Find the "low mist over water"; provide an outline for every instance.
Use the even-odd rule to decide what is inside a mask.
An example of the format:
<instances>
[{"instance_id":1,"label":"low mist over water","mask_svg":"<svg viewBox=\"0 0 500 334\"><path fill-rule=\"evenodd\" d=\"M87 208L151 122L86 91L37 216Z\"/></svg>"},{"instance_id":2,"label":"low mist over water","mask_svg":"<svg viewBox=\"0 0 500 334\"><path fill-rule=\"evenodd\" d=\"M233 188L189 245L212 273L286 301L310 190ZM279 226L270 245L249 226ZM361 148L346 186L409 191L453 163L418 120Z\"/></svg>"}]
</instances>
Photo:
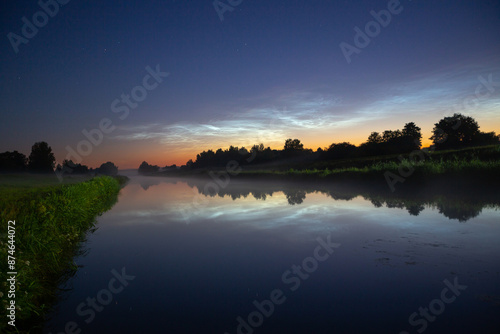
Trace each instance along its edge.
<instances>
[{"instance_id":1,"label":"low mist over water","mask_svg":"<svg viewBox=\"0 0 500 334\"><path fill-rule=\"evenodd\" d=\"M410 201L396 205L389 199L373 194L357 194L360 189L330 185L299 187L294 183L236 181L218 193L205 194L203 188L207 180L182 180L134 176L122 191L117 205L98 219L98 230L89 236L86 255L75 260L81 267L75 276L64 285L68 290L46 327L46 332L58 333L72 320L83 332L100 333L118 332L135 334L146 328L153 333L362 333L416 333L423 330L427 333L477 332L494 334L500 299L499 280L498 203L478 203L473 214L454 210L454 198L444 202L412 198L418 210L407 207Z\"/></svg>"}]
</instances>

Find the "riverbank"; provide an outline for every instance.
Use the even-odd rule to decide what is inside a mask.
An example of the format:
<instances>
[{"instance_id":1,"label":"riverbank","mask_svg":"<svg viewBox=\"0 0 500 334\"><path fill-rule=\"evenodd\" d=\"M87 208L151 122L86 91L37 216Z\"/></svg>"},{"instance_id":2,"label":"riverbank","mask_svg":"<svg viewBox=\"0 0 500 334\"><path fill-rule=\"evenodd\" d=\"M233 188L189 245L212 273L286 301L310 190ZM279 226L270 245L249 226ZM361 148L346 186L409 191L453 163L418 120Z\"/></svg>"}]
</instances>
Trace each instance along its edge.
<instances>
[{"instance_id":1,"label":"riverbank","mask_svg":"<svg viewBox=\"0 0 500 334\"><path fill-rule=\"evenodd\" d=\"M2 198L0 205L0 246L2 282L7 282L7 272L17 272L12 288L16 287L14 295L8 291L8 285L1 289L2 306L0 332L40 332L44 314L50 309L56 298L58 284L72 275L76 269L73 263L73 257L78 253L80 244L85 238L86 233L94 226L96 217L111 208L117 200L117 196L123 184L127 181L126 177L118 177L100 176L89 180L85 178L71 178L62 184L57 184L51 176L16 175L18 176L1 176L0 194ZM7 323L10 319L6 316L7 306L15 301L15 328ZM11 262L7 262L8 255Z\"/></svg>"},{"instance_id":2,"label":"riverbank","mask_svg":"<svg viewBox=\"0 0 500 334\"><path fill-rule=\"evenodd\" d=\"M371 180L379 179L399 180L400 183L412 178L416 180L420 180L424 178L433 179L450 177L481 178L496 176L500 173L500 161L482 161L478 159L471 160L457 159L455 160L438 160L413 163L408 160L404 160L398 163L394 161L386 162L378 162L372 165L361 167L350 167L334 169L308 169L270 170L243 170L237 175L243 177L262 176L310 177L337 179L348 179Z\"/></svg>"},{"instance_id":3,"label":"riverbank","mask_svg":"<svg viewBox=\"0 0 500 334\"><path fill-rule=\"evenodd\" d=\"M406 156L399 155L363 158L348 160L336 160L328 162L317 162L286 164L260 165L233 165L229 168L195 169L179 169L147 174L151 176L192 177L222 177L226 174L232 178L279 179L354 181L360 181L387 185L389 190L396 191L403 184L418 184L422 182L451 181L455 180L460 183L489 182L500 183L500 145L476 147L457 150L440 151L432 152L423 150L415 152Z\"/></svg>"}]
</instances>

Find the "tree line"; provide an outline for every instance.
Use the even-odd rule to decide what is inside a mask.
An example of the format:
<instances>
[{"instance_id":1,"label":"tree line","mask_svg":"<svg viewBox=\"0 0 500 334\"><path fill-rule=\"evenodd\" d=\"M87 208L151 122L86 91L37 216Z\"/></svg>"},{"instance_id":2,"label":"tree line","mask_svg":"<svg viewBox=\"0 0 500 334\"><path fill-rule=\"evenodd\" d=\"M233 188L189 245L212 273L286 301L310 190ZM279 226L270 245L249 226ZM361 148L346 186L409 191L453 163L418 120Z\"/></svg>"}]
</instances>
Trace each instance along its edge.
<instances>
[{"instance_id":1,"label":"tree line","mask_svg":"<svg viewBox=\"0 0 500 334\"><path fill-rule=\"evenodd\" d=\"M95 174L116 175L118 172L118 168L114 163L110 162L103 163L99 168L94 169L79 163L75 163L71 160L64 160L63 163L56 166L56 160L51 148L45 141L37 142L32 146L29 157L21 153L16 150L11 152L7 151L0 154L0 172L9 173L31 172L32 173L50 173L57 172L61 174Z\"/></svg>"},{"instance_id":2,"label":"tree line","mask_svg":"<svg viewBox=\"0 0 500 334\"><path fill-rule=\"evenodd\" d=\"M315 151L304 148L299 139L287 139L282 150L271 149L263 144L253 145L249 150L244 147L231 146L227 149L208 150L197 154L196 159L190 160L179 169L184 170L207 168L221 168L225 166L231 161L236 161L240 165L272 163L285 163L297 161L303 162L312 161L324 161L399 154L406 154L422 148L422 136L421 129L413 122L409 122L400 130L386 130L381 133L373 132L368 136L367 140L358 146L346 142L332 143L329 147L319 148ZM457 149L467 147L500 144L500 137L493 132L486 133L480 131L478 123L471 117L456 113L452 116L445 117L435 124L430 139L433 143L433 149L438 150ZM159 171L160 167L155 165L151 165L144 161L139 168L140 173L147 174ZM163 167L166 169L178 169L175 165Z\"/></svg>"}]
</instances>

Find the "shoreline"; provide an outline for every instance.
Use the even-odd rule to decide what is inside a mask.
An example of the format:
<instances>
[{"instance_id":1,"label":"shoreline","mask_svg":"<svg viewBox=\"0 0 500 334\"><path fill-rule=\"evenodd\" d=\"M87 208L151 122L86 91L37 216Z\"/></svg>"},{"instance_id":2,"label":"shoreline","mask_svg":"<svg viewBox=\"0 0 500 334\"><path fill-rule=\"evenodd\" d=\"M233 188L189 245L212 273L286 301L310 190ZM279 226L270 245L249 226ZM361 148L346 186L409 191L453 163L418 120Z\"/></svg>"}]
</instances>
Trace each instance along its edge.
<instances>
[{"instance_id":1,"label":"shoreline","mask_svg":"<svg viewBox=\"0 0 500 334\"><path fill-rule=\"evenodd\" d=\"M17 190L14 185L4 186L1 191L8 194L7 199L0 204L2 211L0 215L4 223L0 229L0 235L7 235L7 221L15 221L14 255L15 259L15 295L13 299L15 306L15 327L8 325L6 320L0 327L1 332L11 331L21 333L42 332L45 313L49 311L59 296L58 285L73 275L76 270L73 259L80 251L86 235L95 226L96 218L110 209L117 201L119 191L129 178L121 176L116 177L100 176L85 181L69 184L38 186L21 185ZM7 258L7 242L2 240L1 255ZM1 313L4 319L8 319L5 298ZM7 262L2 261L2 277L10 270L6 270Z\"/></svg>"},{"instance_id":2,"label":"shoreline","mask_svg":"<svg viewBox=\"0 0 500 334\"><path fill-rule=\"evenodd\" d=\"M210 179L225 177L236 180L270 180L340 182L351 182L355 181L381 185L385 184L391 191L406 184L417 184L433 182L453 182L465 184L484 182L500 185L500 161L476 161L467 162L461 161L453 161L437 163L433 162L415 165L390 163L362 168L346 168L329 170L310 169L298 170L294 169L284 170L245 170L244 166L240 172L229 172L222 169L183 171L172 171L142 174L137 174L142 176L155 177Z\"/></svg>"},{"instance_id":3,"label":"shoreline","mask_svg":"<svg viewBox=\"0 0 500 334\"><path fill-rule=\"evenodd\" d=\"M383 181L388 184L393 192L400 184L427 181L432 181L450 178L468 179L475 182L489 181L488 178L494 179L496 183L500 174L500 145L492 145L488 146L472 147L452 150L425 152L421 150L405 155L374 156L344 160L318 161L311 161L299 163L285 160L279 160L271 164L253 164L243 160L239 162L235 160L217 162L218 167L192 168L183 167L148 173L139 173L139 175L154 176L185 177L203 177L226 173L232 178L284 178L307 179L336 180L357 180L373 182Z\"/></svg>"}]
</instances>

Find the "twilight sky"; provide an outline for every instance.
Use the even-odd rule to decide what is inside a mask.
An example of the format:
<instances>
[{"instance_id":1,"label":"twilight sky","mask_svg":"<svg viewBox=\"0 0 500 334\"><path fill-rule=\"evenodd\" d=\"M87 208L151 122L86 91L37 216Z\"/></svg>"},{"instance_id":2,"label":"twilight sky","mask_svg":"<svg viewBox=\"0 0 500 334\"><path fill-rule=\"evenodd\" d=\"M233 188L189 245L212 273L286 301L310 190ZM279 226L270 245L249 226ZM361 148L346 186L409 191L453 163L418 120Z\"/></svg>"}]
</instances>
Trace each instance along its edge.
<instances>
[{"instance_id":1,"label":"twilight sky","mask_svg":"<svg viewBox=\"0 0 500 334\"><path fill-rule=\"evenodd\" d=\"M298 138L309 148L325 147L334 142L347 141L357 145L364 141L372 131L395 130L414 120L422 129L426 145L434 123L443 117L458 112L474 117L483 131L500 131L500 2L496 0L387 1L267 0L221 0L215 10L213 0L115 1L42 0L1 2L0 152L16 150L28 155L34 141L48 141L59 163L66 158L94 167L111 160L121 168L136 168L144 160L157 165L183 164L202 150L252 145L261 142L273 148L282 148L286 138Z\"/></svg>"}]
</instances>

